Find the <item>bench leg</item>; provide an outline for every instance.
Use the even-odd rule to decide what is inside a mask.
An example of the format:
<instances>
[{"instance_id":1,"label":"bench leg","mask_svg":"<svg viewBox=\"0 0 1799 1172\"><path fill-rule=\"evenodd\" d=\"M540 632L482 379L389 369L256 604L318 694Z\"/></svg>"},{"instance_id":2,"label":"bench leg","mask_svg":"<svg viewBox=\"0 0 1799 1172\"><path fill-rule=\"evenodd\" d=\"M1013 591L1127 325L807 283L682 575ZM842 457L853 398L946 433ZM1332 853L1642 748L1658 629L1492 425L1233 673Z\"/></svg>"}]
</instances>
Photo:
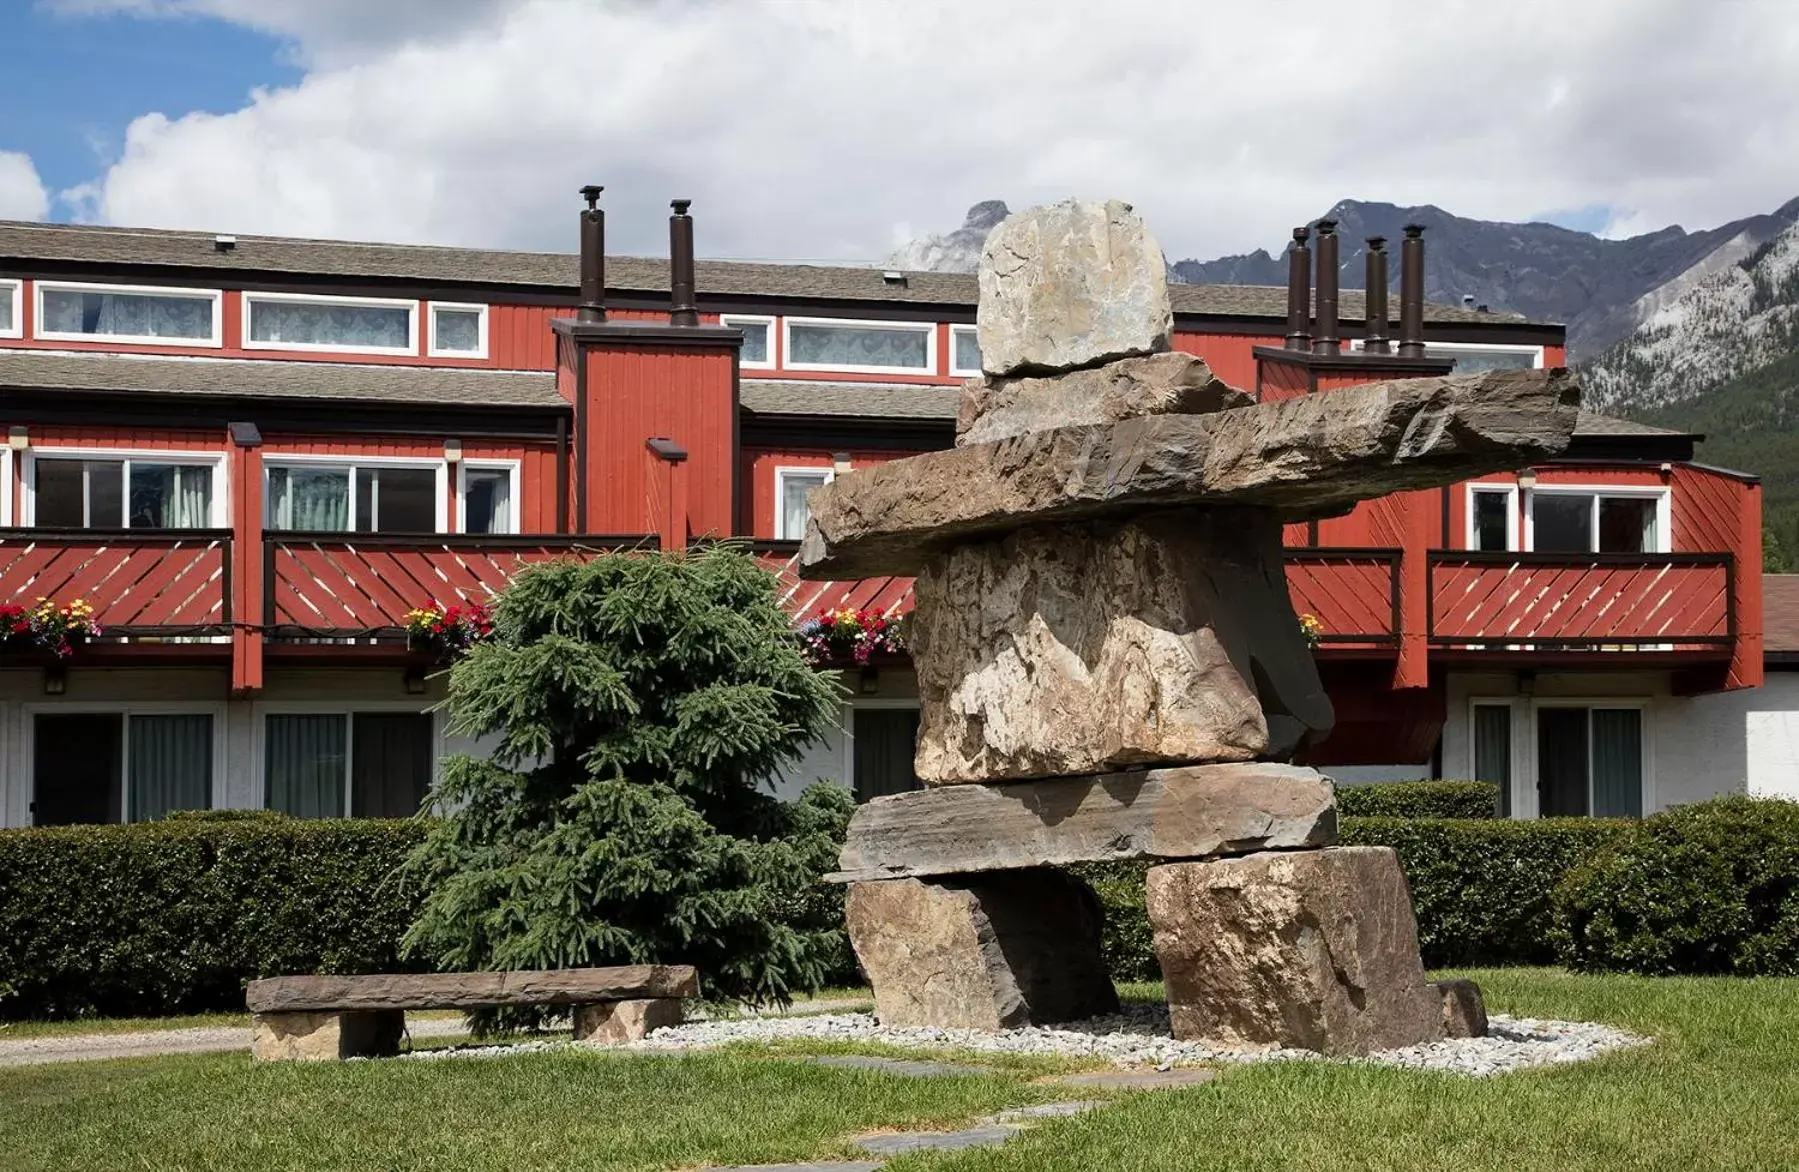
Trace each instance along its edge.
<instances>
[{"instance_id":1,"label":"bench leg","mask_svg":"<svg viewBox=\"0 0 1799 1172\"><path fill-rule=\"evenodd\" d=\"M361 1011L264 1013L254 1015L253 1057L259 1061L301 1060L312 1061L359 1057L376 1057L396 1055L404 1027L404 1010L365 1010Z\"/></svg>"},{"instance_id":2,"label":"bench leg","mask_svg":"<svg viewBox=\"0 0 1799 1172\"><path fill-rule=\"evenodd\" d=\"M624 1000L576 1006L573 1013L574 1037L576 1041L610 1045L642 1040L654 1029L678 1025L683 1021L683 1001L677 998L653 998Z\"/></svg>"}]
</instances>

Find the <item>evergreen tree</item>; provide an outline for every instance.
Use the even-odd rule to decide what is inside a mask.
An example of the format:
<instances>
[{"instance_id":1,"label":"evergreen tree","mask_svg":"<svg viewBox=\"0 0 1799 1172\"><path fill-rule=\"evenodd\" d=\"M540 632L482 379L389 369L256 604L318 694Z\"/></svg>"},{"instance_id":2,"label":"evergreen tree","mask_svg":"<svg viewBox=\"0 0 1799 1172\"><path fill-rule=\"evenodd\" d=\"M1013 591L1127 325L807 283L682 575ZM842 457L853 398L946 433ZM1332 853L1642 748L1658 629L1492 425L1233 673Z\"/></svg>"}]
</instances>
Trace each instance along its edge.
<instances>
[{"instance_id":1,"label":"evergreen tree","mask_svg":"<svg viewBox=\"0 0 1799 1172\"><path fill-rule=\"evenodd\" d=\"M410 864L428 894L404 944L445 970L495 970L645 963L698 965L706 997L780 1002L833 976L845 951L840 917L815 892L817 876L833 864L851 799L835 786L814 786L800 803L778 803L761 786L835 720L840 697L834 677L808 667L766 572L741 551L720 546L691 554L630 553L533 567L520 574L494 607L495 637L473 648L451 671L448 704L453 732L500 739L490 761L451 757L431 801L444 814Z\"/></svg>"}]
</instances>

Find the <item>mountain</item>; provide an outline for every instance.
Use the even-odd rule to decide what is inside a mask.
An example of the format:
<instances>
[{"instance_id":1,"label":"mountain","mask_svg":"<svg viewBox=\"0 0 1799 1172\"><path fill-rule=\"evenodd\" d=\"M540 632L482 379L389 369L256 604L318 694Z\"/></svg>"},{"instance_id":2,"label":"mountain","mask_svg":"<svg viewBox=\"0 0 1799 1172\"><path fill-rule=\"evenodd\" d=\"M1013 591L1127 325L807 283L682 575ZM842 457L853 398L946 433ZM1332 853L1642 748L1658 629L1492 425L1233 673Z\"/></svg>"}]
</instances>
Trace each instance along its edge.
<instances>
[{"instance_id":1,"label":"mountain","mask_svg":"<svg viewBox=\"0 0 1799 1172\"><path fill-rule=\"evenodd\" d=\"M1799 198L1774 211L1690 234L1678 226L1623 240L1609 240L1545 223L1508 223L1462 218L1435 206L1401 207L1388 203L1344 200L1322 217L1337 219L1344 242L1340 280L1344 288L1362 287L1364 238L1384 234L1395 252L1405 224L1418 222L1426 227L1426 297L1453 304L1472 297L1473 303L1568 325L1571 360L1580 362L1622 339L1707 279L1734 268L1799 219ZM971 208L963 226L946 235L922 237L895 252L888 265L910 270L974 272L986 233L1007 214L1004 202L986 201ZM1171 279L1192 283L1285 284L1286 257L1259 250L1208 261L1180 260L1170 266ZM1397 255L1389 266L1397 282Z\"/></svg>"}]
</instances>

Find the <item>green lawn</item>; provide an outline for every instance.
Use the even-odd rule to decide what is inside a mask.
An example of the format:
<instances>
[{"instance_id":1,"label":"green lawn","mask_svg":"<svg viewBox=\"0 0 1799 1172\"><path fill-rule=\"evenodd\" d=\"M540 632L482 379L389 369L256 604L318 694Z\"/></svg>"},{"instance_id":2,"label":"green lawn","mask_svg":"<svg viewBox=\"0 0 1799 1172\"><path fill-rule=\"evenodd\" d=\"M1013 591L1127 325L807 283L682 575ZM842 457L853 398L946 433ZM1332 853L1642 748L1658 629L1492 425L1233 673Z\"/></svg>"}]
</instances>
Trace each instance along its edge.
<instances>
[{"instance_id":1,"label":"green lawn","mask_svg":"<svg viewBox=\"0 0 1799 1172\"><path fill-rule=\"evenodd\" d=\"M1014 1063L983 1077L917 1080L788 1062L741 1051L675 1058L561 1052L479 1061L254 1066L239 1054L0 1069L0 1165L9 1170L167 1169L171 1172L358 1169L659 1170L851 1155L842 1138L862 1130L958 1122L1008 1106L1067 1094L1027 1080L1052 1064ZM1650 980L1574 977L1543 969L1476 972L1495 1010L1601 1020L1656 1035L1659 1044L1587 1064L1485 1080L1313 1063L1234 1068L1206 1088L1131 1097L1089 1116L1046 1124L993 1151L907 1157L888 1166L895 1172L998 1170L1365 1170L1764 1169L1799 1168L1799 980Z\"/></svg>"}]
</instances>

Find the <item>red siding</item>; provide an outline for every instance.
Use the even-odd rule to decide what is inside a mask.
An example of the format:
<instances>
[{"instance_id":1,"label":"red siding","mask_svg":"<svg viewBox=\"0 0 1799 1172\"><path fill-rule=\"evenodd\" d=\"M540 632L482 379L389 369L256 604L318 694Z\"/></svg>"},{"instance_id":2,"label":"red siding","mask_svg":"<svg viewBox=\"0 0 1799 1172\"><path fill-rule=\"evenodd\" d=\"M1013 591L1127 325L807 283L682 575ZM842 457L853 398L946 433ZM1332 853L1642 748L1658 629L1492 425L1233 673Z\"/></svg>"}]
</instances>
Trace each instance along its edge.
<instances>
[{"instance_id":1,"label":"red siding","mask_svg":"<svg viewBox=\"0 0 1799 1172\"><path fill-rule=\"evenodd\" d=\"M1256 385L1256 362L1252 349L1259 345L1281 345L1283 338L1280 334L1231 334L1191 333L1176 331L1172 344L1176 350L1197 355L1205 360L1213 373L1230 385L1246 392L1252 392Z\"/></svg>"}]
</instances>

